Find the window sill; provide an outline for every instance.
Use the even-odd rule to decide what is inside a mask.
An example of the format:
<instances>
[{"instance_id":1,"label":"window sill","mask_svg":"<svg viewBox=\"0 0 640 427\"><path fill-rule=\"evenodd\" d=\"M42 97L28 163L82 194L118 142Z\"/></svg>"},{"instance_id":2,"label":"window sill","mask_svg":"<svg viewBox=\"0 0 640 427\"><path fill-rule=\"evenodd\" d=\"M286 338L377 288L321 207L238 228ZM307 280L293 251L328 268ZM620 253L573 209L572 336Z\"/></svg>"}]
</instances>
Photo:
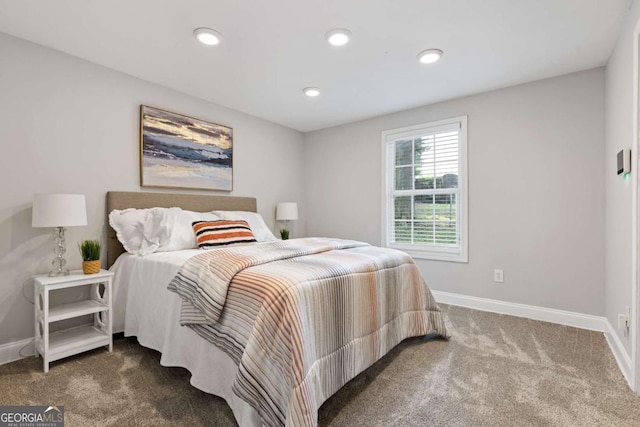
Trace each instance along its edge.
<instances>
[{"instance_id":1,"label":"window sill","mask_svg":"<svg viewBox=\"0 0 640 427\"><path fill-rule=\"evenodd\" d=\"M387 247L403 251L410 255L413 259L418 259L453 262L464 263L468 263L468 257L466 253L461 253L458 251L448 251L424 250L416 249L404 246L387 245Z\"/></svg>"}]
</instances>

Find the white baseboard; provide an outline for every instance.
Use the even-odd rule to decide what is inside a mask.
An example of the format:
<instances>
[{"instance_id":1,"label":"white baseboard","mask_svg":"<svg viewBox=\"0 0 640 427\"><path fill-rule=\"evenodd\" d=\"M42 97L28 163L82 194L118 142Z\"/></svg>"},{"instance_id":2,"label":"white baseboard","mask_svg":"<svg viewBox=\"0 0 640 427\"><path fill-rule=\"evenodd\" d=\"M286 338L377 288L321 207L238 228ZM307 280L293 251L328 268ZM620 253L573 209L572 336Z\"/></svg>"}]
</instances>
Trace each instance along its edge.
<instances>
[{"instance_id":1,"label":"white baseboard","mask_svg":"<svg viewBox=\"0 0 640 427\"><path fill-rule=\"evenodd\" d=\"M585 329L602 332L606 332L606 318L597 316L542 307L508 302L439 291L431 291L437 302L470 308L478 310L492 312L560 324Z\"/></svg>"},{"instance_id":2,"label":"white baseboard","mask_svg":"<svg viewBox=\"0 0 640 427\"><path fill-rule=\"evenodd\" d=\"M622 373L629 384L632 370L632 364L631 359L610 322L604 317L597 316L541 307L470 296L439 291L431 291L437 302L480 310L560 324L585 329L603 332ZM0 345L0 365L8 363L34 354L33 338L28 338L23 340Z\"/></svg>"},{"instance_id":3,"label":"white baseboard","mask_svg":"<svg viewBox=\"0 0 640 427\"><path fill-rule=\"evenodd\" d=\"M34 355L33 338L29 338L22 340L8 343L0 345L0 365L8 363L13 361L18 360L24 357Z\"/></svg>"},{"instance_id":4,"label":"white baseboard","mask_svg":"<svg viewBox=\"0 0 640 427\"><path fill-rule=\"evenodd\" d=\"M633 389L631 381L632 375L632 362L631 358L625 349L619 337L611 323L605 318L607 329L605 332L605 336L614 356L623 375L630 387Z\"/></svg>"}]
</instances>

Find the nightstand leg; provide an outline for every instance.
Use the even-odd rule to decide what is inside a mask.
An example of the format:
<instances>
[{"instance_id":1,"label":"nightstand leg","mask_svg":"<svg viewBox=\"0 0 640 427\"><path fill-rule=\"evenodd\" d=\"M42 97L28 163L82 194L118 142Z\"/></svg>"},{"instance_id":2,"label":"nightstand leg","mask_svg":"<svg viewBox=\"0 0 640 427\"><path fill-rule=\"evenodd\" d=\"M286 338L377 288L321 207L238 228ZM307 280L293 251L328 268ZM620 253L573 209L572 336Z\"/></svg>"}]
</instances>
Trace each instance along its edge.
<instances>
[{"instance_id":1,"label":"nightstand leg","mask_svg":"<svg viewBox=\"0 0 640 427\"><path fill-rule=\"evenodd\" d=\"M107 282L108 300L108 305L109 309L108 314L108 318L107 333L109 337L109 352L113 352L113 321L112 298L112 277L113 276L109 277Z\"/></svg>"},{"instance_id":2,"label":"nightstand leg","mask_svg":"<svg viewBox=\"0 0 640 427\"><path fill-rule=\"evenodd\" d=\"M49 344L50 340L49 331L50 333L49 324L49 300L50 292L49 288L45 287L43 291L43 344L43 353L44 371L46 374L49 370L49 361L50 353Z\"/></svg>"},{"instance_id":3,"label":"nightstand leg","mask_svg":"<svg viewBox=\"0 0 640 427\"><path fill-rule=\"evenodd\" d=\"M39 317L42 313L42 307L40 306L41 296L40 297L41 287L38 283L34 281L34 354L37 358L40 355L38 351L38 343L41 338L39 334Z\"/></svg>"}]
</instances>

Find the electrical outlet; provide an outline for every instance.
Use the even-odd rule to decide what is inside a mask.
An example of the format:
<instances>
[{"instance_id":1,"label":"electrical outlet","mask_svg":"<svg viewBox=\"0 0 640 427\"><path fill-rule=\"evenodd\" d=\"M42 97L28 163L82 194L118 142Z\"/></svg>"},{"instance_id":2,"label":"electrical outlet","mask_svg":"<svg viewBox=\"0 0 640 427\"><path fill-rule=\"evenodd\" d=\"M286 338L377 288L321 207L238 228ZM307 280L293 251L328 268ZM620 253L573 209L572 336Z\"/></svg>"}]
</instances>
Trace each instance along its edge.
<instances>
[{"instance_id":1,"label":"electrical outlet","mask_svg":"<svg viewBox=\"0 0 640 427\"><path fill-rule=\"evenodd\" d=\"M618 328L620 331L624 331L626 328L626 320L627 322L626 315L624 314L618 314Z\"/></svg>"},{"instance_id":2,"label":"electrical outlet","mask_svg":"<svg viewBox=\"0 0 640 427\"><path fill-rule=\"evenodd\" d=\"M631 321L631 310L630 306L627 305L626 308L626 318L624 334L626 338L627 337L629 336Z\"/></svg>"},{"instance_id":3,"label":"electrical outlet","mask_svg":"<svg viewBox=\"0 0 640 427\"><path fill-rule=\"evenodd\" d=\"M618 329L623 332L624 336L628 338L630 326L631 313L630 308L629 306L625 306L625 313L618 314Z\"/></svg>"},{"instance_id":4,"label":"electrical outlet","mask_svg":"<svg viewBox=\"0 0 640 427\"><path fill-rule=\"evenodd\" d=\"M494 281L499 283L503 283L504 281L504 277L503 270L501 269L495 269L494 272Z\"/></svg>"}]
</instances>

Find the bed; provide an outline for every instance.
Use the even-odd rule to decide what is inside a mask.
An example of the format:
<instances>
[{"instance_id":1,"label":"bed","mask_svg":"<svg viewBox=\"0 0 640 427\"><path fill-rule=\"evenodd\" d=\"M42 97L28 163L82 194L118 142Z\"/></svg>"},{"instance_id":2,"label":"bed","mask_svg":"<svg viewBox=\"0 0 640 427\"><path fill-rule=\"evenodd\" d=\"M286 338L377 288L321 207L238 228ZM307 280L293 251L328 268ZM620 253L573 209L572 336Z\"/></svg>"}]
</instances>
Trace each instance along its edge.
<instances>
[{"instance_id":1,"label":"bed","mask_svg":"<svg viewBox=\"0 0 640 427\"><path fill-rule=\"evenodd\" d=\"M240 426L281 425L317 425L317 408L347 382L371 365L405 338L430 334L447 336L443 318L413 261L403 253L346 240L312 238L267 242L204 251L189 249L138 256L125 253L112 227L108 226L108 265L114 273L114 330L136 337L140 344L161 352L161 365L182 367L190 370L192 386L226 399ZM257 211L255 198L154 193L109 192L107 196L107 212L124 208L179 207L193 211Z\"/></svg>"}]
</instances>

